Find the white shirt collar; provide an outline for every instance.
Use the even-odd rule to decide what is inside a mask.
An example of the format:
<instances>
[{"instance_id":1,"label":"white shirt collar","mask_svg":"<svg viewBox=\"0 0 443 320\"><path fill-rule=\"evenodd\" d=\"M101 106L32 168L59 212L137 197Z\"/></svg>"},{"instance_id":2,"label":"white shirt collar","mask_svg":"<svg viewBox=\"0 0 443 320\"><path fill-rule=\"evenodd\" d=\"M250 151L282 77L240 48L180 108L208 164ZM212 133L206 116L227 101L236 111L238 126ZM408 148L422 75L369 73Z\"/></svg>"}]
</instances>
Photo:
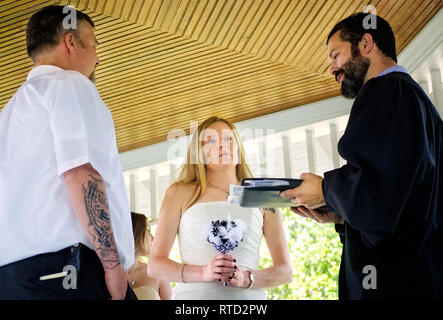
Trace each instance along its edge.
<instances>
[{"instance_id":1,"label":"white shirt collar","mask_svg":"<svg viewBox=\"0 0 443 320\"><path fill-rule=\"evenodd\" d=\"M57 71L62 71L63 69L54 65L42 65L35 67L28 73L27 80L46 74L48 74Z\"/></svg>"}]
</instances>

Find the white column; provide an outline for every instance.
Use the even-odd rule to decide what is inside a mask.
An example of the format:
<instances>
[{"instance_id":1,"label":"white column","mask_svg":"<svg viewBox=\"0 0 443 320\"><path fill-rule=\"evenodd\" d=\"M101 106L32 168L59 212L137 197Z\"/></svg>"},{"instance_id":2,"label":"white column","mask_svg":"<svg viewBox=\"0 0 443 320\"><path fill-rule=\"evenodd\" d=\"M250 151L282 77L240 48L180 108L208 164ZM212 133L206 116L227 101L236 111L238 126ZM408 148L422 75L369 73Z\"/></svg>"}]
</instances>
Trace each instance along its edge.
<instances>
[{"instance_id":1,"label":"white column","mask_svg":"<svg viewBox=\"0 0 443 320\"><path fill-rule=\"evenodd\" d=\"M418 82L421 87L428 96L429 96L429 86L427 81L426 80L422 80Z\"/></svg>"},{"instance_id":2,"label":"white column","mask_svg":"<svg viewBox=\"0 0 443 320\"><path fill-rule=\"evenodd\" d=\"M315 151L314 136L314 132L312 129L308 129L307 128L306 133L307 152L308 158L309 172L315 174L317 170L316 166Z\"/></svg>"},{"instance_id":3,"label":"white column","mask_svg":"<svg viewBox=\"0 0 443 320\"><path fill-rule=\"evenodd\" d=\"M442 83L441 74L439 69L434 69L429 73L431 73L432 89L432 95L433 101L435 106L439 112L441 117L443 117L443 100Z\"/></svg>"},{"instance_id":4,"label":"white column","mask_svg":"<svg viewBox=\"0 0 443 320\"><path fill-rule=\"evenodd\" d=\"M287 178L291 178L292 176L292 159L291 141L289 136L285 134L286 135L282 135L282 149L283 153L284 167L285 177Z\"/></svg>"},{"instance_id":5,"label":"white column","mask_svg":"<svg viewBox=\"0 0 443 320\"><path fill-rule=\"evenodd\" d=\"M170 164L169 166L169 170L170 174L169 173L170 178L170 182L171 184L174 183L177 177L177 169L175 165L174 164Z\"/></svg>"},{"instance_id":6,"label":"white column","mask_svg":"<svg viewBox=\"0 0 443 320\"><path fill-rule=\"evenodd\" d=\"M151 214L151 218L155 220L157 217L157 173L155 168L151 168L150 171L150 194Z\"/></svg>"},{"instance_id":7,"label":"white column","mask_svg":"<svg viewBox=\"0 0 443 320\"><path fill-rule=\"evenodd\" d=\"M138 211L137 210L136 205L136 190L135 179L135 175L131 174L130 177L130 186L129 184L130 190L130 196L129 194L130 202L130 210L134 212Z\"/></svg>"},{"instance_id":8,"label":"white column","mask_svg":"<svg viewBox=\"0 0 443 320\"><path fill-rule=\"evenodd\" d=\"M264 136L262 140L258 142L259 144L259 157L260 169L260 173L261 177L266 177L267 175L267 170L266 155L267 157L266 150L266 145L265 138Z\"/></svg>"},{"instance_id":9,"label":"white column","mask_svg":"<svg viewBox=\"0 0 443 320\"><path fill-rule=\"evenodd\" d=\"M330 134L331 142L332 158L334 170L335 169L340 167L340 159L337 147L338 145L338 128L336 124L331 122L330 127Z\"/></svg>"}]
</instances>

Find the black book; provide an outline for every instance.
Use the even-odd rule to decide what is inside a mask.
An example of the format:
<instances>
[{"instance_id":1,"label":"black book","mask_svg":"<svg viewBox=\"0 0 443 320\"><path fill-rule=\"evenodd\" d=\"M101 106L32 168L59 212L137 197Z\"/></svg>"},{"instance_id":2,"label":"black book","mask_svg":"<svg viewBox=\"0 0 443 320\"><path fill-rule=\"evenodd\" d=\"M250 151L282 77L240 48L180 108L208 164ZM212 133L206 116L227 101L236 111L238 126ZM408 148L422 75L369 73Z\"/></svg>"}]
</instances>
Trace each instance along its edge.
<instances>
[{"instance_id":1,"label":"black book","mask_svg":"<svg viewBox=\"0 0 443 320\"><path fill-rule=\"evenodd\" d=\"M283 178L248 178L242 180L241 185L244 187L240 202L240 207L253 207L274 208L295 207L298 206L289 199L285 199L280 196L280 192L297 187L304 181L299 179Z\"/></svg>"}]
</instances>

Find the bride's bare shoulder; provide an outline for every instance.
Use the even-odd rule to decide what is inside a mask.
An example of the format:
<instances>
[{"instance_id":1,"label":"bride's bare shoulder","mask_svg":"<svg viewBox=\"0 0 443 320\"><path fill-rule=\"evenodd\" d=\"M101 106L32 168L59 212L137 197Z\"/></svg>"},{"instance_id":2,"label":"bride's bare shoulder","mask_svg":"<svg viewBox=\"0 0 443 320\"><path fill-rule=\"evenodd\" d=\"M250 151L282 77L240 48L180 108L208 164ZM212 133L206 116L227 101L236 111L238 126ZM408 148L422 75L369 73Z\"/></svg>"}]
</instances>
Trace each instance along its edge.
<instances>
[{"instance_id":1,"label":"bride's bare shoulder","mask_svg":"<svg viewBox=\"0 0 443 320\"><path fill-rule=\"evenodd\" d=\"M194 194L196 190L197 184L193 183L174 182L174 183L170 185L166 191L166 193L165 197L172 197L177 200L180 199L184 199L188 200Z\"/></svg>"},{"instance_id":2,"label":"bride's bare shoulder","mask_svg":"<svg viewBox=\"0 0 443 320\"><path fill-rule=\"evenodd\" d=\"M173 212L180 212L180 216L185 209L187 203L192 199L194 199L197 193L197 184L193 183L174 182L174 183L170 185L166 191L162 204L162 209Z\"/></svg>"}]
</instances>

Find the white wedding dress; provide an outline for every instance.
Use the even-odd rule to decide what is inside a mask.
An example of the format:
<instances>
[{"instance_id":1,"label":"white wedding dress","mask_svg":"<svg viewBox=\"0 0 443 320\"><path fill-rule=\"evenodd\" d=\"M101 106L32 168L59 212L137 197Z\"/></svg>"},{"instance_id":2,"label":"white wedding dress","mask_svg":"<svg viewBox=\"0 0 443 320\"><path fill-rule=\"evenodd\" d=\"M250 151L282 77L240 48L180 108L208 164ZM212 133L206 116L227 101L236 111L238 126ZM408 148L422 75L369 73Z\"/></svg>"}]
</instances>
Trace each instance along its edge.
<instances>
[{"instance_id":1,"label":"white wedding dress","mask_svg":"<svg viewBox=\"0 0 443 320\"><path fill-rule=\"evenodd\" d=\"M260 246L263 234L263 216L259 208L244 208L236 204L232 204L222 201L197 203L185 211L182 215L179 226L178 237L180 252L182 263L193 265L207 265L213 257L219 253L207 240L208 231L212 221L220 220L235 221L238 225L243 226L242 238L237 247L228 253L235 258L240 270L258 270ZM249 289L241 288L226 287L218 281L210 282L177 283L173 290L173 300L266 300L266 289L254 288Z\"/></svg>"}]
</instances>

